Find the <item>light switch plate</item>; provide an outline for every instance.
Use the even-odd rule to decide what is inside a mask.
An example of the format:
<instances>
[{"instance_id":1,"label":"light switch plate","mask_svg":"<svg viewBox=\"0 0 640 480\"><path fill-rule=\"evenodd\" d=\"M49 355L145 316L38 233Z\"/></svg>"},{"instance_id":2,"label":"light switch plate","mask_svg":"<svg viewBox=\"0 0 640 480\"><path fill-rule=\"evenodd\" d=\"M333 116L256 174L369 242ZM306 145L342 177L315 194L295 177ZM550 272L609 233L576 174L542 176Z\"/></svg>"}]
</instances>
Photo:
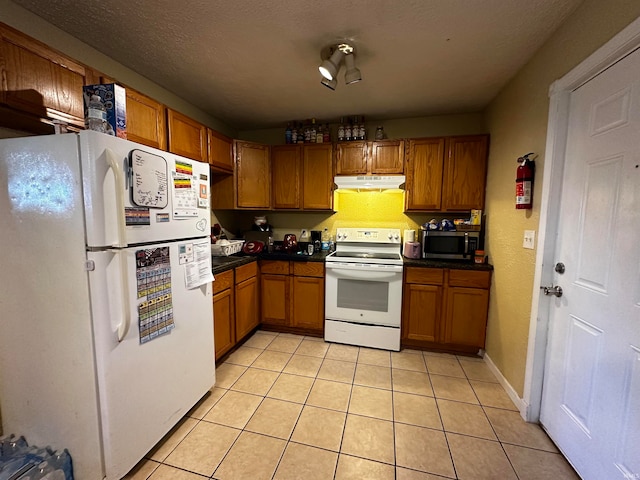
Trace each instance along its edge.
<instances>
[{"instance_id":1,"label":"light switch plate","mask_svg":"<svg viewBox=\"0 0 640 480\"><path fill-rule=\"evenodd\" d=\"M309 237L309 230L307 229L301 229L300 236L300 241L308 241Z\"/></svg>"},{"instance_id":2,"label":"light switch plate","mask_svg":"<svg viewBox=\"0 0 640 480\"><path fill-rule=\"evenodd\" d=\"M524 230L523 248L528 249L534 249L535 239L535 230Z\"/></svg>"}]
</instances>

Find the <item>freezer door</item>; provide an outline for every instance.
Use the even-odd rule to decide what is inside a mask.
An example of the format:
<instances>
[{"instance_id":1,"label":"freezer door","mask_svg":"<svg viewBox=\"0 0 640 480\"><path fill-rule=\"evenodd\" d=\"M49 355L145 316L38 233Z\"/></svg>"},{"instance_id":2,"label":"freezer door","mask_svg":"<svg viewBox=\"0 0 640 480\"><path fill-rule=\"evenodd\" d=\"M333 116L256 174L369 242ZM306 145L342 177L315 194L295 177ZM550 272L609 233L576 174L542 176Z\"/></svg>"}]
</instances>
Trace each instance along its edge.
<instances>
[{"instance_id":1,"label":"freezer door","mask_svg":"<svg viewBox=\"0 0 640 480\"><path fill-rule=\"evenodd\" d=\"M194 274L191 252L200 248L206 250L210 272L210 246L208 236L200 247L189 241L159 244L147 247L88 253L96 267L89 274L102 428L107 479L120 479L165 435L215 383L212 294L210 281L199 287L188 289L185 284ZM154 327L156 334L149 334Z\"/></svg>"},{"instance_id":2,"label":"freezer door","mask_svg":"<svg viewBox=\"0 0 640 480\"><path fill-rule=\"evenodd\" d=\"M79 133L87 234L87 246L92 247L123 247L134 244L164 241L202 236L210 234L209 181L209 165L97 132L85 131Z\"/></svg>"}]
</instances>

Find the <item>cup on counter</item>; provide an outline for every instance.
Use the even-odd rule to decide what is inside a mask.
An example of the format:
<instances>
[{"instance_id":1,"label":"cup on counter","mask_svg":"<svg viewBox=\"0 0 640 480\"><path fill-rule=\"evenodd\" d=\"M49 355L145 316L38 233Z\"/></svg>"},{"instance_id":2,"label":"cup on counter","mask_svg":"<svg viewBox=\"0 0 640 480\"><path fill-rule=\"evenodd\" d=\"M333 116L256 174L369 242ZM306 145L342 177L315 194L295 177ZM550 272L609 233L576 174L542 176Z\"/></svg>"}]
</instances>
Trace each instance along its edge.
<instances>
[{"instance_id":1,"label":"cup on counter","mask_svg":"<svg viewBox=\"0 0 640 480\"><path fill-rule=\"evenodd\" d=\"M313 255L314 251L314 247L313 243L309 243L307 246L307 251L308 255Z\"/></svg>"}]
</instances>

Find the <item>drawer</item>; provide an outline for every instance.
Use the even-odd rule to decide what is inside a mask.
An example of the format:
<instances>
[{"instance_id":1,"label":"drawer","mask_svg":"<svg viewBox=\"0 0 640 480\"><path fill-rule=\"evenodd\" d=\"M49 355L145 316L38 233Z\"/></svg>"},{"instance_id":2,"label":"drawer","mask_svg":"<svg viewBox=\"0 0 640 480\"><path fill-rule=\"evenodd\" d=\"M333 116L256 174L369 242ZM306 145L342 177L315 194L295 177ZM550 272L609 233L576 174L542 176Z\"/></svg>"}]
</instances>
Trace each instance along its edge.
<instances>
[{"instance_id":1,"label":"drawer","mask_svg":"<svg viewBox=\"0 0 640 480\"><path fill-rule=\"evenodd\" d=\"M451 269L449 272L448 286L478 288L489 289L491 280L491 271L484 271L462 270Z\"/></svg>"},{"instance_id":2,"label":"drawer","mask_svg":"<svg viewBox=\"0 0 640 480\"><path fill-rule=\"evenodd\" d=\"M296 262L292 262L293 266L293 272L295 276L300 276L324 278L324 263L314 262Z\"/></svg>"},{"instance_id":3,"label":"drawer","mask_svg":"<svg viewBox=\"0 0 640 480\"><path fill-rule=\"evenodd\" d=\"M233 270L229 270L222 273L218 274L214 276L213 289L213 295L227 289L231 288L234 284L234 274Z\"/></svg>"},{"instance_id":4,"label":"drawer","mask_svg":"<svg viewBox=\"0 0 640 480\"><path fill-rule=\"evenodd\" d=\"M257 275L258 270L258 266L257 262L251 262L251 263L240 266L235 269L235 283L238 284L248 279Z\"/></svg>"},{"instance_id":5,"label":"drawer","mask_svg":"<svg viewBox=\"0 0 640 480\"><path fill-rule=\"evenodd\" d=\"M260 271L264 274L289 275L290 269L290 261L274 260L260 260Z\"/></svg>"},{"instance_id":6,"label":"drawer","mask_svg":"<svg viewBox=\"0 0 640 480\"><path fill-rule=\"evenodd\" d=\"M443 285L444 279L444 269L440 268L430 268L408 267L405 270L405 283L425 284L436 285Z\"/></svg>"}]
</instances>

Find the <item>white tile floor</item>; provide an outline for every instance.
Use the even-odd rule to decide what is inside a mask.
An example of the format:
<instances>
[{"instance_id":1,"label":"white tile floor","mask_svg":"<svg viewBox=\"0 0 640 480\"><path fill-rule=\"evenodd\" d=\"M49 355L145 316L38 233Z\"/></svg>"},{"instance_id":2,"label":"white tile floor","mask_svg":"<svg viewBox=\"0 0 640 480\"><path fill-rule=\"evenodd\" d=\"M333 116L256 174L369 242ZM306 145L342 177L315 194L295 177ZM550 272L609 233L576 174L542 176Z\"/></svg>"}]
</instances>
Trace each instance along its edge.
<instances>
[{"instance_id":1,"label":"white tile floor","mask_svg":"<svg viewBox=\"0 0 640 480\"><path fill-rule=\"evenodd\" d=\"M158 480L200 480L207 478L222 480L344 480L351 479L392 480L481 479L557 480L578 478L540 427L524 422L493 374L480 359L411 350L392 352L327 343L317 338L258 331L218 367L216 386L148 455L126 478Z\"/></svg>"}]
</instances>

